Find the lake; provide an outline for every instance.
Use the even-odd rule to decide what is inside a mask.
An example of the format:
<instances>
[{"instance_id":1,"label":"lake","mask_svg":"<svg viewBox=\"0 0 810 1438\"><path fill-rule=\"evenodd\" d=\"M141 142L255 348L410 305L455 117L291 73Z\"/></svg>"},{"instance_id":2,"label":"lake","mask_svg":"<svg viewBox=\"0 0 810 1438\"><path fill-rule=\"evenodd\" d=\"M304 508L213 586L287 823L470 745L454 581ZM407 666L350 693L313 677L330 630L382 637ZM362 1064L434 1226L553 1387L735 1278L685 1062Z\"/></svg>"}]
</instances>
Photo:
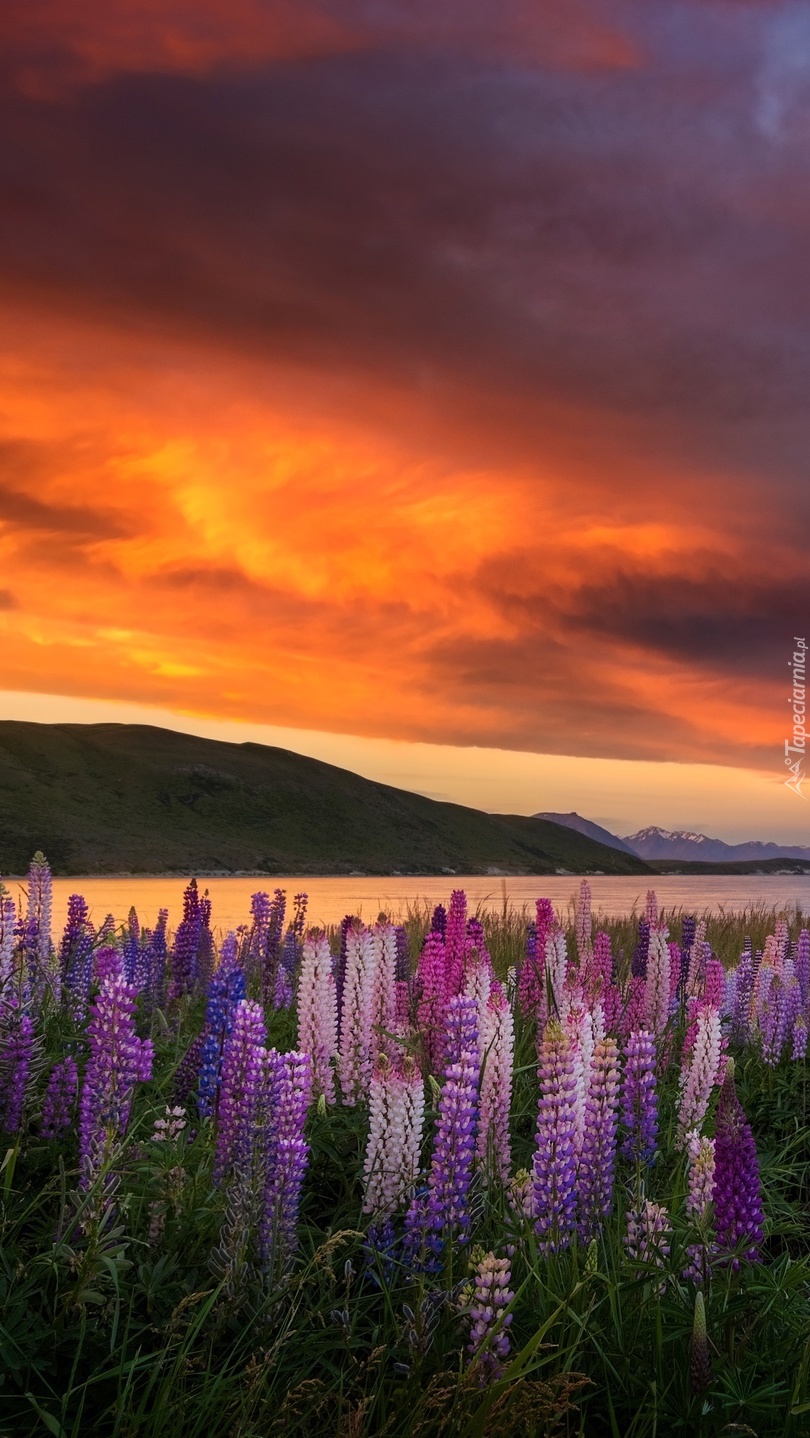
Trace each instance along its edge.
<instances>
[{"instance_id":1,"label":"lake","mask_svg":"<svg viewBox=\"0 0 810 1438\"><path fill-rule=\"evenodd\" d=\"M213 927L224 932L250 920L250 896L259 890L286 889L289 907L293 894L303 890L309 895L308 920L314 924L335 924L347 913L359 914L366 922L374 922L381 911L396 919L405 916L409 904L448 902L452 887L464 887L472 910L479 906L501 909L505 898L513 907L532 909L538 896L549 897L559 913L565 915L581 882L577 876L495 878L458 876L433 878L401 877L219 877L199 879L200 889L210 891ZM647 879L636 876L590 876L594 910L613 917L644 907L647 885L654 886L663 909L680 909L697 914L707 910L739 911L758 904L781 908L810 910L810 876L669 876ZM63 926L69 894L83 893L97 925L110 912L120 924L133 904L143 925L153 925L160 907L168 907L172 929L182 916L182 894L188 879L171 877L76 878L54 880L54 934ZM18 880L6 882L16 898L23 892Z\"/></svg>"}]
</instances>

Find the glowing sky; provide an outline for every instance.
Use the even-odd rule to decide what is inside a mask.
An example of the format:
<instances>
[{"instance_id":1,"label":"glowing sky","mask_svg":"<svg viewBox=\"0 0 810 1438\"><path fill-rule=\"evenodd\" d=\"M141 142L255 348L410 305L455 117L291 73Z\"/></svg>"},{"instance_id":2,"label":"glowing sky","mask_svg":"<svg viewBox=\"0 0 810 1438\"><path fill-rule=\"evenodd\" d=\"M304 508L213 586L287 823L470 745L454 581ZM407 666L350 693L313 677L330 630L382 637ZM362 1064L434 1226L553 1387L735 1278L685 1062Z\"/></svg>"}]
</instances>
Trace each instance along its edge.
<instances>
[{"instance_id":1,"label":"glowing sky","mask_svg":"<svg viewBox=\"0 0 810 1438\"><path fill-rule=\"evenodd\" d=\"M725 837L810 840L804 803L781 783L789 710L788 658L808 619L810 5L738 0L567 0L323 0L6 0L0 11L0 305L0 617L3 663L8 715L53 719L55 697L133 704L199 729L219 722L271 726L328 757L339 734L352 768L493 809L573 808L618 825L695 823Z\"/></svg>"}]
</instances>

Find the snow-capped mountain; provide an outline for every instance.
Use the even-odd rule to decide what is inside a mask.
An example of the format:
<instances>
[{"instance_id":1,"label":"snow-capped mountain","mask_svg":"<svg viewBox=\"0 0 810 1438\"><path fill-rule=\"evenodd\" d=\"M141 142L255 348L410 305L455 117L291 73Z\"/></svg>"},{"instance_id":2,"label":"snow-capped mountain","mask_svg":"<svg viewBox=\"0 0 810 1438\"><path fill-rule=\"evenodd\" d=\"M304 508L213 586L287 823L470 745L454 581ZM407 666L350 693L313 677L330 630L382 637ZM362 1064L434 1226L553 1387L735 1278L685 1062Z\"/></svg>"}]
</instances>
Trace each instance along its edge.
<instances>
[{"instance_id":1,"label":"snow-capped mountain","mask_svg":"<svg viewBox=\"0 0 810 1438\"><path fill-rule=\"evenodd\" d=\"M692 831L669 831L658 826L650 826L624 838L624 846L641 858L647 860L693 860L709 862L751 861L781 858L810 860L810 847L782 845L773 842L751 841L733 844Z\"/></svg>"}]
</instances>

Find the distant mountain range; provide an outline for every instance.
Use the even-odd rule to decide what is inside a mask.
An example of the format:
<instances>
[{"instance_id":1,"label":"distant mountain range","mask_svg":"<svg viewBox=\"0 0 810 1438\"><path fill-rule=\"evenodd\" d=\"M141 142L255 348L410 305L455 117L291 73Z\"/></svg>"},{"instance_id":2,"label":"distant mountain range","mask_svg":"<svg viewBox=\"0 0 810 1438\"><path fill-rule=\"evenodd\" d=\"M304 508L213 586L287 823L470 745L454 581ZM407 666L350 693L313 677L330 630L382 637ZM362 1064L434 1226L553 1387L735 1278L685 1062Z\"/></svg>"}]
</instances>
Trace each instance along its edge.
<instances>
[{"instance_id":1,"label":"distant mountain range","mask_svg":"<svg viewBox=\"0 0 810 1438\"><path fill-rule=\"evenodd\" d=\"M781 845L771 842L755 841L733 844L692 831L670 831L658 826L649 826L631 835L620 837L573 812L569 814L545 813L535 816L570 828L601 843L635 855L648 862L684 861L715 864L771 862L782 859L810 862L810 847Z\"/></svg>"}]
</instances>

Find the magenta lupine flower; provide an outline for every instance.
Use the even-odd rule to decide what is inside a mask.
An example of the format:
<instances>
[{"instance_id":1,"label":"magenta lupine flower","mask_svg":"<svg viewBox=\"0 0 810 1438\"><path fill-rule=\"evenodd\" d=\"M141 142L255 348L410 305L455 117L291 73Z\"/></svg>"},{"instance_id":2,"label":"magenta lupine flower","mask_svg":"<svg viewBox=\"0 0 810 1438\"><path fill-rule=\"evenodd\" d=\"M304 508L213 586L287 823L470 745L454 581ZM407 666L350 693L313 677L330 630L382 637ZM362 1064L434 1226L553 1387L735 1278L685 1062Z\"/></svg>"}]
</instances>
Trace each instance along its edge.
<instances>
[{"instance_id":1,"label":"magenta lupine flower","mask_svg":"<svg viewBox=\"0 0 810 1438\"><path fill-rule=\"evenodd\" d=\"M535 1230L541 1241L542 1251L548 1255L568 1247L575 1225L576 1200L575 1185L575 1152L577 1085L574 1070L574 1052L570 1037L557 1020L549 1020L540 1048L538 1073L540 1090L533 1171L536 1214Z\"/></svg>"},{"instance_id":2,"label":"magenta lupine flower","mask_svg":"<svg viewBox=\"0 0 810 1438\"><path fill-rule=\"evenodd\" d=\"M643 976L638 975L630 977L624 996L624 1002L619 1015L619 1032L625 1037L645 1027L646 999L646 980Z\"/></svg>"},{"instance_id":3,"label":"magenta lupine flower","mask_svg":"<svg viewBox=\"0 0 810 1438\"><path fill-rule=\"evenodd\" d=\"M691 1053L682 1065L679 1082L681 1092L677 1146L684 1148L686 1141L686 1136L691 1129L700 1129L707 1112L712 1090L717 1080L722 1050L722 1031L719 1011L715 1007L705 1006L698 1011L696 1039Z\"/></svg>"},{"instance_id":4,"label":"magenta lupine flower","mask_svg":"<svg viewBox=\"0 0 810 1438\"><path fill-rule=\"evenodd\" d=\"M514 1058L514 1017L505 996L498 984L491 988L480 1031L482 1066L479 1125L476 1146L476 1154L479 1164L495 1174L503 1184L508 1182L511 1160L509 1121L512 1095Z\"/></svg>"},{"instance_id":5,"label":"magenta lupine flower","mask_svg":"<svg viewBox=\"0 0 810 1438\"><path fill-rule=\"evenodd\" d=\"M10 1134L18 1133L22 1128L34 1046L34 1022L30 1015L24 1011L19 1000L12 998L6 1004L0 1018L0 1131Z\"/></svg>"},{"instance_id":6,"label":"magenta lupine flower","mask_svg":"<svg viewBox=\"0 0 810 1438\"><path fill-rule=\"evenodd\" d=\"M521 969L518 990L518 1002L524 1014L536 1013L545 999L546 979L545 971L546 955L546 940L555 922L553 907L549 899L542 898L537 900L536 911L536 923L527 945L526 957Z\"/></svg>"},{"instance_id":7,"label":"magenta lupine flower","mask_svg":"<svg viewBox=\"0 0 810 1438\"><path fill-rule=\"evenodd\" d=\"M714 1220L718 1252L729 1254L743 1245L742 1257L753 1263L760 1260L764 1229L764 1221L758 1160L753 1135L737 1095L733 1075L733 1065L729 1061L729 1068L721 1090L716 1114L715 1133ZM735 1272L739 1267L739 1257L735 1256L731 1262Z\"/></svg>"},{"instance_id":8,"label":"magenta lupine flower","mask_svg":"<svg viewBox=\"0 0 810 1438\"><path fill-rule=\"evenodd\" d=\"M44 1100L40 1133L44 1139L58 1139L69 1130L73 1122L73 1114L77 1093L77 1067L74 1058L69 1055L53 1066L49 1079Z\"/></svg>"},{"instance_id":9,"label":"magenta lupine flower","mask_svg":"<svg viewBox=\"0 0 810 1438\"><path fill-rule=\"evenodd\" d=\"M417 978L420 994L418 1005L418 1023L423 1042L428 1072L435 1074L443 1071L445 1055L445 1018L447 985L446 980L446 957L444 944L438 933L431 932L426 937L418 965Z\"/></svg>"},{"instance_id":10,"label":"magenta lupine flower","mask_svg":"<svg viewBox=\"0 0 810 1438\"><path fill-rule=\"evenodd\" d=\"M498 1258L490 1251L476 1265L474 1280L474 1293L470 1312L471 1326L468 1351L471 1355L471 1367L478 1373L481 1385L495 1380L500 1376L510 1349L508 1331L513 1314L505 1312L515 1296L511 1288L511 1270L508 1258Z\"/></svg>"},{"instance_id":11,"label":"magenta lupine flower","mask_svg":"<svg viewBox=\"0 0 810 1438\"><path fill-rule=\"evenodd\" d=\"M591 1079L586 1111L585 1133L579 1163L577 1181L579 1208L579 1230L582 1241L587 1242L599 1235L604 1221L610 1213L613 1193L619 1101L619 1068L617 1043L613 1037L604 1037L596 1044L591 1068Z\"/></svg>"},{"instance_id":12,"label":"magenta lupine flower","mask_svg":"<svg viewBox=\"0 0 810 1438\"><path fill-rule=\"evenodd\" d=\"M309 1152L304 1136L306 1118L312 1094L312 1067L309 1055L295 1052L280 1054L270 1049L265 1058L265 1076L266 1110L263 1141L265 1145L263 1202L259 1233L259 1257L264 1267L282 1273L288 1265L297 1247L297 1228L301 1194Z\"/></svg>"},{"instance_id":13,"label":"magenta lupine flower","mask_svg":"<svg viewBox=\"0 0 810 1438\"><path fill-rule=\"evenodd\" d=\"M646 894L645 918L651 930L658 925L659 909L657 895L654 889L649 889Z\"/></svg>"},{"instance_id":14,"label":"magenta lupine flower","mask_svg":"<svg viewBox=\"0 0 810 1438\"><path fill-rule=\"evenodd\" d=\"M354 926L347 932L339 1063L340 1082L344 1105L353 1106L364 1099L367 1093L372 1065L372 1007L375 1000L379 1003L381 996L377 986L378 944L372 931L364 927ZM374 1042L379 1043L379 1033Z\"/></svg>"},{"instance_id":15,"label":"magenta lupine flower","mask_svg":"<svg viewBox=\"0 0 810 1438\"><path fill-rule=\"evenodd\" d=\"M474 1001L463 995L454 995L449 1002L447 1012L448 1063L439 1101L434 1147L429 1178L428 1212L430 1229L449 1243L465 1243L469 1235L470 1216L468 1200L475 1146L480 1058Z\"/></svg>"},{"instance_id":16,"label":"magenta lupine flower","mask_svg":"<svg viewBox=\"0 0 810 1438\"><path fill-rule=\"evenodd\" d=\"M667 928L655 927L651 929L647 963L644 1018L646 1028L660 1038L668 1024L670 999L670 955L667 943Z\"/></svg>"},{"instance_id":17,"label":"magenta lupine flower","mask_svg":"<svg viewBox=\"0 0 810 1438\"><path fill-rule=\"evenodd\" d=\"M135 1085L151 1079L153 1058L152 1042L137 1038L135 1027L136 992L123 978L120 955L108 948L98 952L97 966L100 988L90 1010L90 1019L86 1030L90 1051L82 1088L79 1116L80 1187L87 1188L109 1157L113 1144L126 1134Z\"/></svg>"},{"instance_id":18,"label":"magenta lupine flower","mask_svg":"<svg viewBox=\"0 0 810 1438\"><path fill-rule=\"evenodd\" d=\"M715 1178L715 1145L713 1140L693 1130L687 1137L687 1147L689 1158L688 1189L686 1199L686 1214L693 1224L701 1230L701 1241L687 1246L689 1262L684 1271L684 1276L699 1284L704 1283L708 1276L708 1267L712 1254L712 1245L707 1233L713 1199Z\"/></svg>"},{"instance_id":19,"label":"magenta lupine flower","mask_svg":"<svg viewBox=\"0 0 810 1438\"><path fill-rule=\"evenodd\" d=\"M213 1180L217 1186L236 1171L249 1166L262 1087L266 1037L264 1016L260 1004L244 999L236 1005L231 1032L226 1042L222 1061Z\"/></svg>"},{"instance_id":20,"label":"magenta lupine flower","mask_svg":"<svg viewBox=\"0 0 810 1438\"><path fill-rule=\"evenodd\" d=\"M446 999L460 993L463 985L465 959L467 948L467 902L465 890L452 890L445 935L446 969Z\"/></svg>"},{"instance_id":21,"label":"magenta lupine flower","mask_svg":"<svg viewBox=\"0 0 810 1438\"><path fill-rule=\"evenodd\" d=\"M644 1029L632 1032L626 1044L622 1102L622 1121L625 1131L621 1152L630 1159L648 1165L653 1162L657 1147L658 1125L658 1106L656 1084L656 1048L654 1036Z\"/></svg>"},{"instance_id":22,"label":"magenta lupine flower","mask_svg":"<svg viewBox=\"0 0 810 1438\"><path fill-rule=\"evenodd\" d=\"M725 969L721 961L713 953L706 962L704 978L704 992L703 997L706 1004L721 1009L723 1005L725 994Z\"/></svg>"},{"instance_id":23,"label":"magenta lupine flower","mask_svg":"<svg viewBox=\"0 0 810 1438\"><path fill-rule=\"evenodd\" d=\"M627 1213L627 1230L624 1242L627 1257L631 1262L638 1261L663 1269L670 1252L669 1240L671 1229L668 1210L646 1198L639 1211L631 1210ZM645 1277L644 1270L636 1270L636 1278ZM663 1282L658 1288L659 1294L663 1293L665 1286Z\"/></svg>"},{"instance_id":24,"label":"magenta lupine flower","mask_svg":"<svg viewBox=\"0 0 810 1438\"><path fill-rule=\"evenodd\" d=\"M298 988L298 1051L310 1054L312 1061L312 1097L324 1096L326 1103L335 1103L335 1079L332 1063L337 1054L337 1019L336 994L331 955L326 935L313 930L305 939Z\"/></svg>"},{"instance_id":25,"label":"magenta lupine flower","mask_svg":"<svg viewBox=\"0 0 810 1438\"><path fill-rule=\"evenodd\" d=\"M424 1120L424 1087L421 1075L409 1059L401 1073L395 1070L387 1056L382 1053L371 1079L369 1098L369 1132L364 1165L364 1212L375 1217L375 1222L383 1223L399 1209L407 1207L416 1183Z\"/></svg>"}]
</instances>

